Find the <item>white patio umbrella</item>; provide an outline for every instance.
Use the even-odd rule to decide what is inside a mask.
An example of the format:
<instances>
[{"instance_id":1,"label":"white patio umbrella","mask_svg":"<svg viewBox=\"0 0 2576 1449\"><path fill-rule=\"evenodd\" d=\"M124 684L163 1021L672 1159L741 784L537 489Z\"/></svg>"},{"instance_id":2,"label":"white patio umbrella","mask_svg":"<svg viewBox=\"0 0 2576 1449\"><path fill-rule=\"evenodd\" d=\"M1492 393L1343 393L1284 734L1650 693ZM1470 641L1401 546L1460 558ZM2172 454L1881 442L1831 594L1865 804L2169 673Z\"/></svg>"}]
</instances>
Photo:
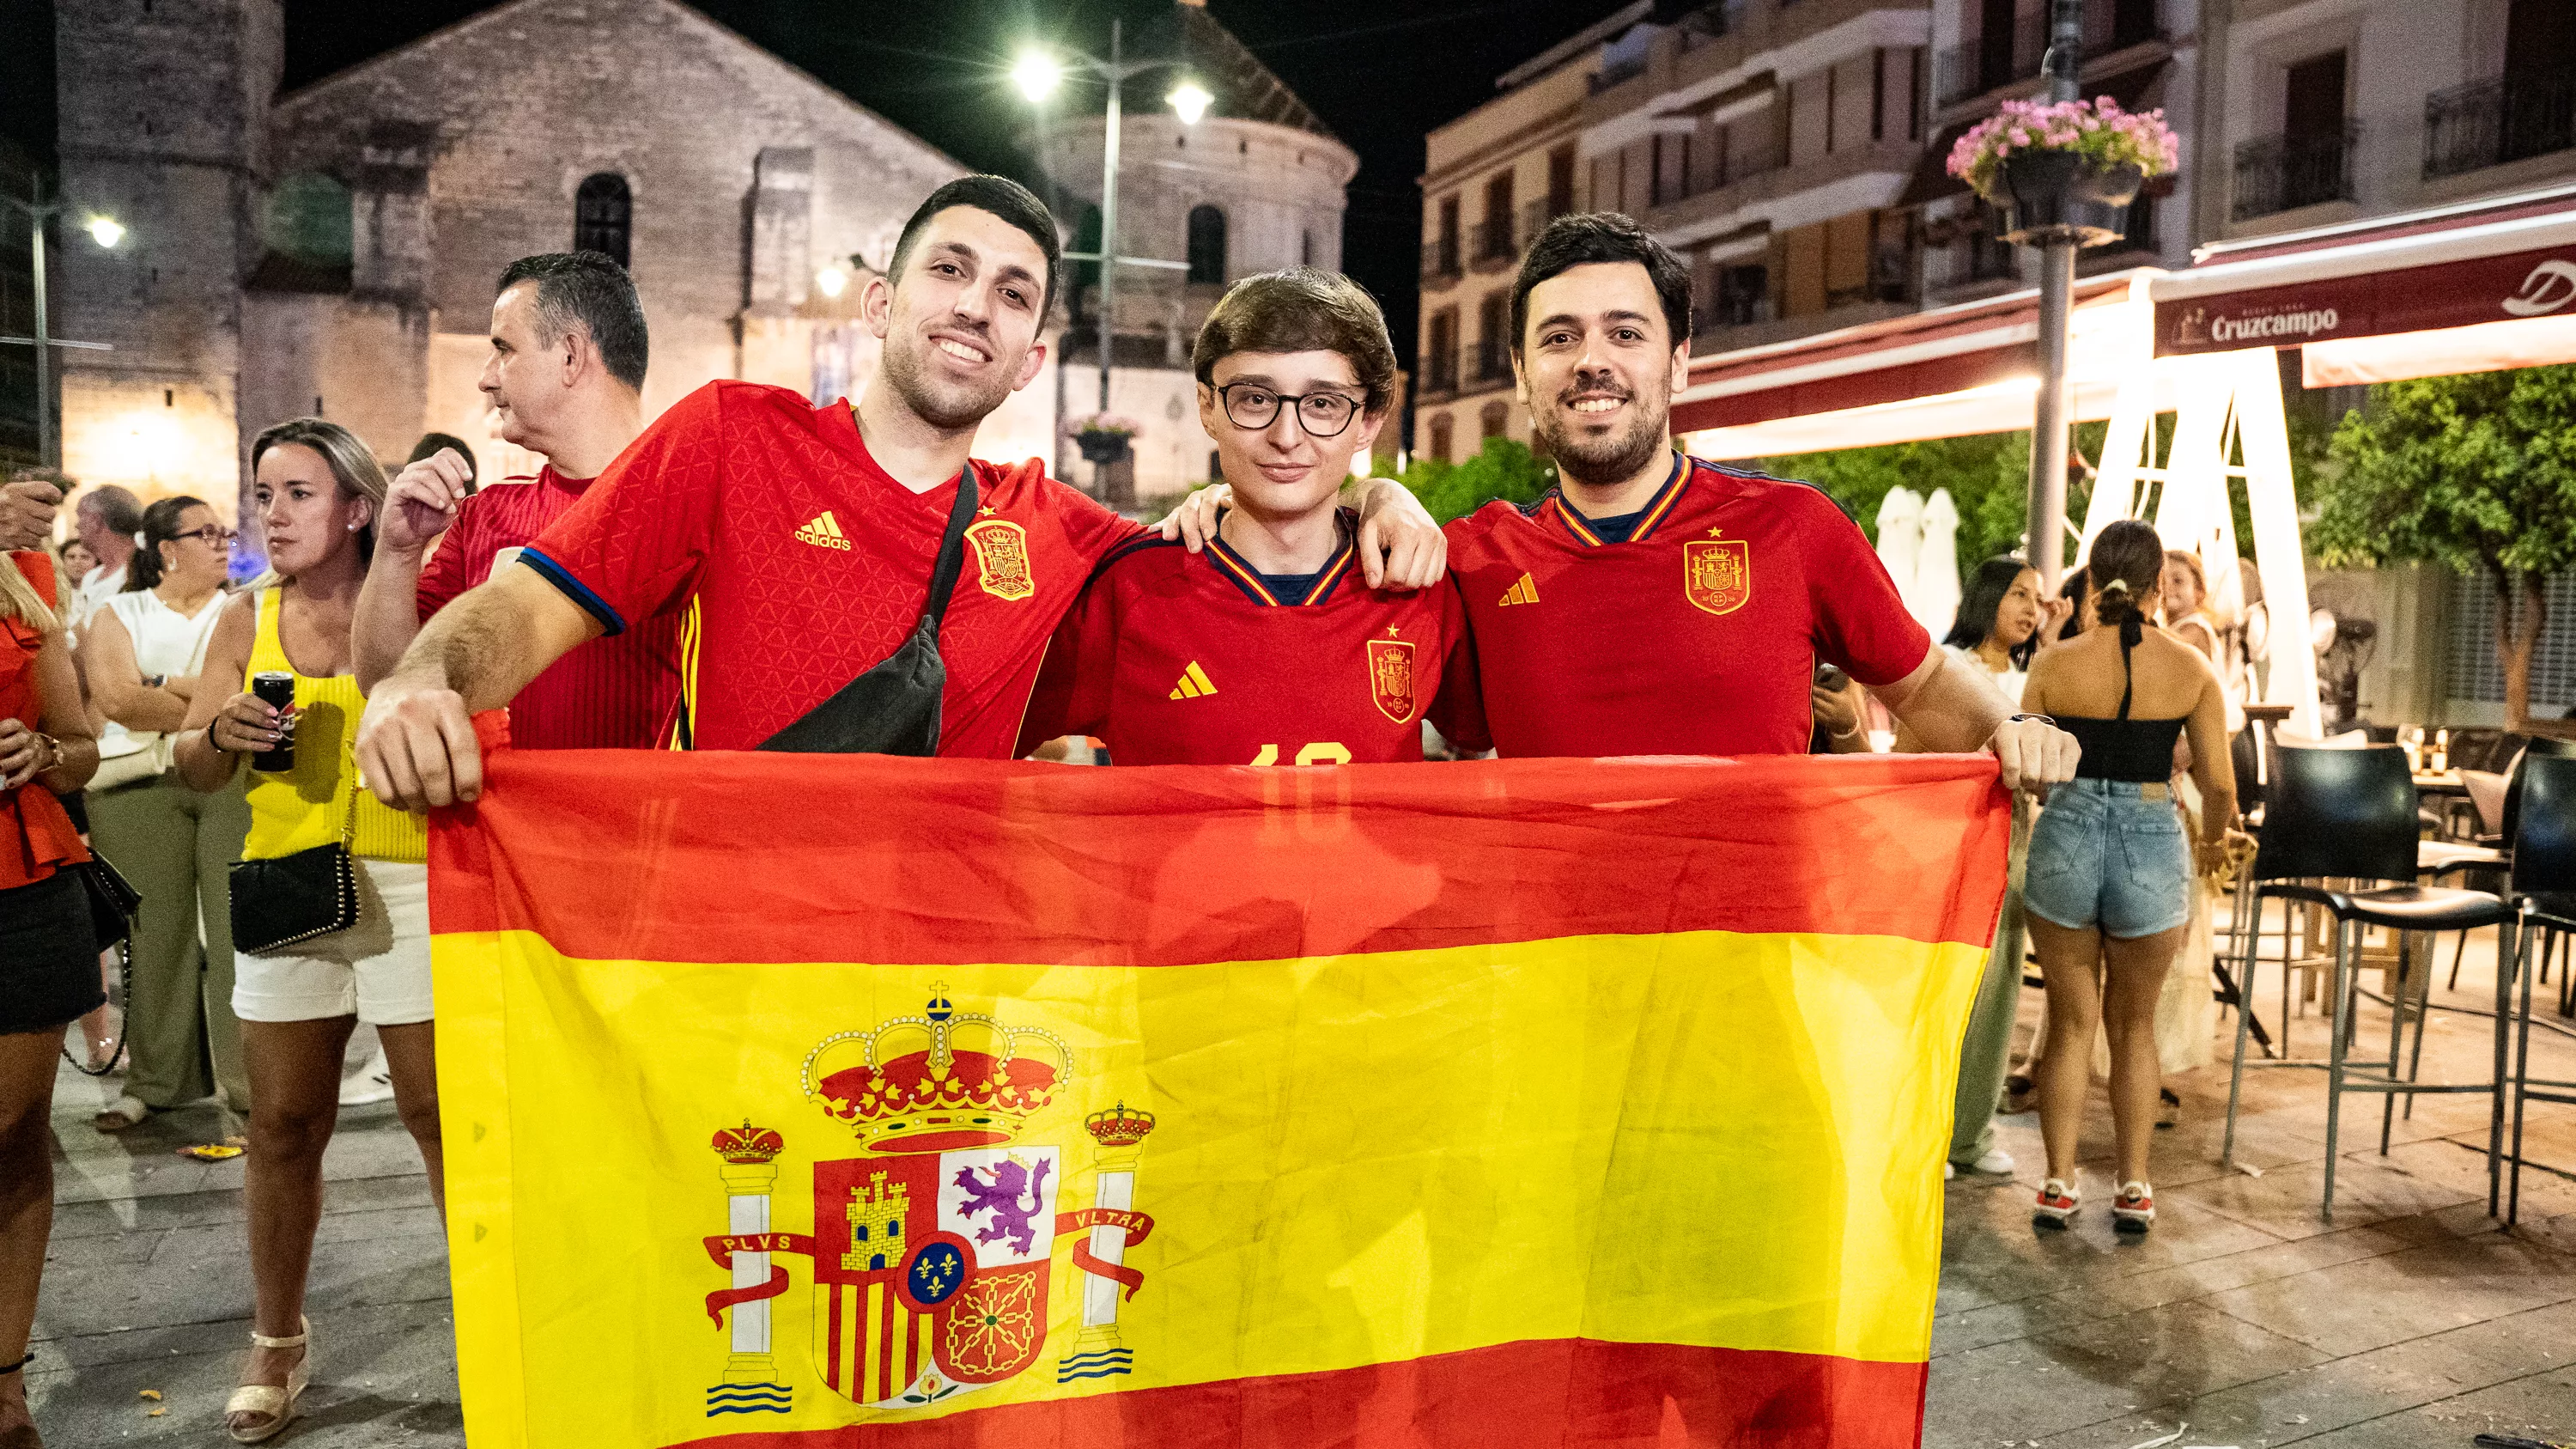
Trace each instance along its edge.
<instances>
[{"instance_id":1,"label":"white patio umbrella","mask_svg":"<svg viewBox=\"0 0 2576 1449\"><path fill-rule=\"evenodd\" d=\"M1900 486L1886 494L1877 516L1877 553L1911 612L1921 540L1923 499L1911 490Z\"/></svg>"},{"instance_id":2,"label":"white patio umbrella","mask_svg":"<svg viewBox=\"0 0 2576 1449\"><path fill-rule=\"evenodd\" d=\"M1954 622L1961 598L1956 540L1959 521L1956 506L1946 488L1937 488L1923 506L1914 587L1906 597L1911 611L1936 640L1946 635Z\"/></svg>"}]
</instances>

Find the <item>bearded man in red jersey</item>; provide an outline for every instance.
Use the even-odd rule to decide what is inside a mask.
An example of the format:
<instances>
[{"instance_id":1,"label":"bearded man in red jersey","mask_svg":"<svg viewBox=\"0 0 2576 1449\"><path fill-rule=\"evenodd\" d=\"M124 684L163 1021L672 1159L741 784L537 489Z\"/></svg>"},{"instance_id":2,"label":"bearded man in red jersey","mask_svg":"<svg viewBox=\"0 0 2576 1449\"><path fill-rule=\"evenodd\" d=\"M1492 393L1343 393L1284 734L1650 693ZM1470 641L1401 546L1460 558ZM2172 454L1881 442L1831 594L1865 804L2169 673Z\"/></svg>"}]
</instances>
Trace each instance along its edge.
<instances>
[{"instance_id":1,"label":"bearded man in red jersey","mask_svg":"<svg viewBox=\"0 0 2576 1449\"><path fill-rule=\"evenodd\" d=\"M1404 593L1369 587L1356 570L1357 516L1336 501L1354 458L1365 458L1395 397L1398 364L1377 304L1347 277L1302 267L1238 281L1210 313L1193 347L1202 425L1216 445L1232 501L1203 553L1151 538L1126 545L1098 568L1053 640L1021 735L1022 751L1066 733L1100 737L1115 764L1311 764L1421 761L1423 720L1450 679L1472 691L1463 614L1452 586Z\"/></svg>"},{"instance_id":2,"label":"bearded man in red jersey","mask_svg":"<svg viewBox=\"0 0 2576 1449\"><path fill-rule=\"evenodd\" d=\"M720 380L696 391L650 425L580 500L494 578L441 611L372 696L357 739L363 776L387 803L418 809L477 797L482 767L468 714L501 705L548 665L583 642L695 604L700 622L684 720L696 747L747 750L794 736L927 636L943 673L923 751L954 757L1008 758L1048 639L1097 561L1146 531L1044 474L1036 460L1009 468L969 461L977 425L1044 365L1039 333L1061 277L1061 248L1053 217L1028 190L1000 177L967 177L939 188L906 225L886 275L868 282L861 314L886 346L879 375L856 405L815 408L790 390ZM1438 534L1402 485L1381 481L1367 495L1361 565L1422 587L1442 577ZM943 571L955 590L943 601L932 585ZM971 548L971 564L939 570Z\"/></svg>"},{"instance_id":3,"label":"bearded man in red jersey","mask_svg":"<svg viewBox=\"0 0 2576 1449\"><path fill-rule=\"evenodd\" d=\"M546 457L538 473L476 492L471 461L449 448L408 465L389 485L373 560L356 608L353 630L355 673L366 690L390 673L426 621L466 591L486 581L583 496L606 467L644 428L640 391L647 371L649 338L641 301L625 269L603 253L583 252L522 257L503 272L491 317L491 351L477 385L500 419L503 440ZM659 743L679 699L679 616L642 620L637 628L580 645L545 669L510 701L512 745L519 748L649 748Z\"/></svg>"},{"instance_id":4,"label":"bearded man in red jersey","mask_svg":"<svg viewBox=\"0 0 2576 1449\"><path fill-rule=\"evenodd\" d=\"M1460 742L1510 755L1804 754L1812 726L1811 684L1819 658L1864 684L1933 751L1993 751L2008 787L2041 787L2074 777L2074 738L2039 716L2020 716L1986 675L1955 660L1913 619L1860 529L1814 487L1692 458L1673 449L1668 429L1670 400L1687 382L1691 331L1689 269L1627 216L1599 212L1556 219L1531 245L1513 290L1512 353L1519 393L1559 471L1559 485L1526 510L1500 500L1449 524L1450 558L1474 635L1484 729L1462 720Z\"/></svg>"}]
</instances>

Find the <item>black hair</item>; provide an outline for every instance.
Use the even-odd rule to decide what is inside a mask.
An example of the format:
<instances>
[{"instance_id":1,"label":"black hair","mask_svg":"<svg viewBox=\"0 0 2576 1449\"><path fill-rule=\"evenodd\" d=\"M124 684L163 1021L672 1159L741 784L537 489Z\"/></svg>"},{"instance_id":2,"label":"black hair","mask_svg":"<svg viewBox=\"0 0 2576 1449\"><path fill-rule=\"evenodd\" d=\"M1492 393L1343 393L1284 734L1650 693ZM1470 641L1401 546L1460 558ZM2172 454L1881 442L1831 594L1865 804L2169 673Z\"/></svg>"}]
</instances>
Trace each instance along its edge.
<instances>
[{"instance_id":1,"label":"black hair","mask_svg":"<svg viewBox=\"0 0 2576 1449\"><path fill-rule=\"evenodd\" d=\"M496 292L524 281L536 282L536 317L540 345L552 346L575 321L584 326L610 375L631 389L642 390L649 358L648 330L639 295L626 269L601 251L583 250L527 256L512 263L502 274Z\"/></svg>"},{"instance_id":2,"label":"black hair","mask_svg":"<svg viewBox=\"0 0 2576 1449\"><path fill-rule=\"evenodd\" d=\"M1631 262L1643 266L1656 292L1668 331L1666 348L1684 345L1691 335L1691 277L1688 265L1628 216L1610 211L1564 215L1550 222L1531 245L1520 266L1511 296L1511 351L1522 356L1528 322L1528 296L1537 285L1580 265Z\"/></svg>"},{"instance_id":3,"label":"black hair","mask_svg":"<svg viewBox=\"0 0 2576 1449\"><path fill-rule=\"evenodd\" d=\"M906 222L889 261L887 277L899 286L905 262L920 234L938 214L955 207L970 207L988 212L1027 234L1039 247L1047 261L1045 285L1038 316L1043 322L1059 289L1063 264L1062 246L1053 214L1033 192L1019 183L998 175L980 174L957 178L935 189Z\"/></svg>"},{"instance_id":4,"label":"black hair","mask_svg":"<svg viewBox=\"0 0 2576 1449\"><path fill-rule=\"evenodd\" d=\"M467 469L469 483L476 481L476 462L473 450L464 440L453 435L435 431L423 434L406 461L417 462L432 457L442 449L453 450L461 456Z\"/></svg>"},{"instance_id":5,"label":"black hair","mask_svg":"<svg viewBox=\"0 0 2576 1449\"><path fill-rule=\"evenodd\" d=\"M124 593L155 588L163 579L163 563L159 550L161 545L178 541L180 521L189 509L208 506L202 500L192 496L180 495L161 498L142 510L138 530L138 546L129 563Z\"/></svg>"},{"instance_id":6,"label":"black hair","mask_svg":"<svg viewBox=\"0 0 2576 1449\"><path fill-rule=\"evenodd\" d=\"M2105 625L2120 625L2125 638L2134 643L2160 585L2166 555L2162 540L2151 525L2135 519L2120 519L2108 525L2094 539L2087 553L2087 573L2094 586L2094 607L2097 620Z\"/></svg>"},{"instance_id":7,"label":"black hair","mask_svg":"<svg viewBox=\"0 0 2576 1449\"><path fill-rule=\"evenodd\" d=\"M1943 643L1948 646L1974 651L1994 633L2001 604L2021 574L2031 567L2019 556L2005 555L1987 559L1977 566L1963 594L1953 624ZM2039 640L2036 628L2031 636L2009 651L2016 665L2025 668Z\"/></svg>"},{"instance_id":8,"label":"black hair","mask_svg":"<svg viewBox=\"0 0 2576 1449\"><path fill-rule=\"evenodd\" d=\"M2062 642L2076 638L2083 630L2082 612L2089 592L2089 574L2087 568L2079 567L2066 575L2062 581L2058 596L2073 605L2057 637Z\"/></svg>"}]
</instances>

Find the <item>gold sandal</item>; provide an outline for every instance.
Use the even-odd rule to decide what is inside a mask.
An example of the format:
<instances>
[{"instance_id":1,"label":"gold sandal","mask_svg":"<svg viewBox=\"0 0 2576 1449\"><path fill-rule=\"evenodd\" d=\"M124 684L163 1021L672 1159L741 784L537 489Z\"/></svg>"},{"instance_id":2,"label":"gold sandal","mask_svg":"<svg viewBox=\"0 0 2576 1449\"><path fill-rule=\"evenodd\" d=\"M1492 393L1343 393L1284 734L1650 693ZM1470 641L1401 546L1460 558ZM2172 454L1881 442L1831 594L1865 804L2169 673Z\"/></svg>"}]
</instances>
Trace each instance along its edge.
<instances>
[{"instance_id":1,"label":"gold sandal","mask_svg":"<svg viewBox=\"0 0 2576 1449\"><path fill-rule=\"evenodd\" d=\"M255 1348L306 1348L305 1356L292 1368L285 1388L266 1385L242 1385L228 1399L224 1410L228 1434L234 1441L247 1444L263 1442L279 1434L295 1415L300 1397L308 1386L311 1357L309 1318L300 1320L301 1331L295 1336L271 1337L254 1332L250 1335ZM231 1425L233 1414L267 1414L266 1423L247 1428Z\"/></svg>"}]
</instances>

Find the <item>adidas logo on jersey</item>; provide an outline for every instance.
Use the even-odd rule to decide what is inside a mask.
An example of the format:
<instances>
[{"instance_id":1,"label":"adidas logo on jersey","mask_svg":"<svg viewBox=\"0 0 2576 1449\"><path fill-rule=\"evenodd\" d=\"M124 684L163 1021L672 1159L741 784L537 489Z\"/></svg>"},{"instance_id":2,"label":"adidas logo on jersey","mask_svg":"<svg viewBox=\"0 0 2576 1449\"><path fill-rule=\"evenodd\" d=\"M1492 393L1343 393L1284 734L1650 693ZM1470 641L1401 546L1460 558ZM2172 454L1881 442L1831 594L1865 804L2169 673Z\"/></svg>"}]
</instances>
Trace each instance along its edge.
<instances>
[{"instance_id":1,"label":"adidas logo on jersey","mask_svg":"<svg viewBox=\"0 0 2576 1449\"><path fill-rule=\"evenodd\" d=\"M1188 664L1168 697L1174 700L1195 699L1216 693L1216 688L1199 664L1194 660Z\"/></svg>"},{"instance_id":2,"label":"adidas logo on jersey","mask_svg":"<svg viewBox=\"0 0 2576 1449\"><path fill-rule=\"evenodd\" d=\"M852 546L841 530L830 510L826 510L808 523L795 531L793 536L797 541L819 547L847 552Z\"/></svg>"},{"instance_id":3,"label":"adidas logo on jersey","mask_svg":"<svg viewBox=\"0 0 2576 1449\"><path fill-rule=\"evenodd\" d=\"M1531 577L1526 571L1501 597L1498 606L1509 606L1521 604L1534 604L1540 600Z\"/></svg>"}]
</instances>

